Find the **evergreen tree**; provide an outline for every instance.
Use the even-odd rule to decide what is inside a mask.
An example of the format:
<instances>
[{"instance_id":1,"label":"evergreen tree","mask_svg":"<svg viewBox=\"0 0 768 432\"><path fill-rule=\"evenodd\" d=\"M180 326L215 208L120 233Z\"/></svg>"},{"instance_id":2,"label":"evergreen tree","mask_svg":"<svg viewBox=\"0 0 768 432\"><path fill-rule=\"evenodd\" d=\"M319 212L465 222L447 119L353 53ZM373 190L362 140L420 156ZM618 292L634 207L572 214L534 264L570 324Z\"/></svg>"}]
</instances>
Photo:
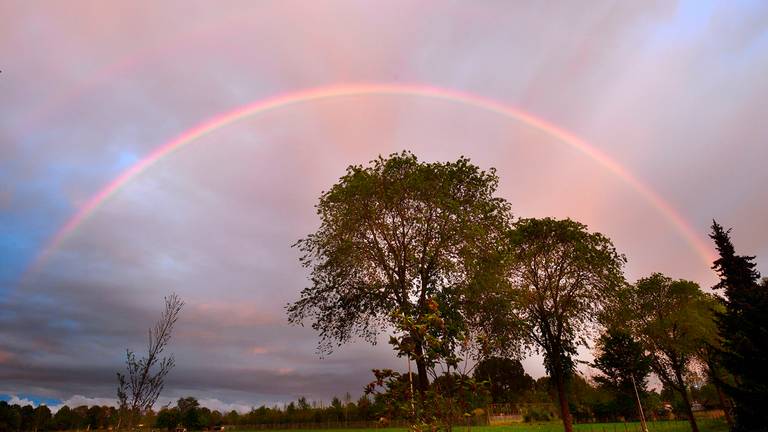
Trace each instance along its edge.
<instances>
[{"instance_id":1,"label":"evergreen tree","mask_svg":"<svg viewBox=\"0 0 768 432\"><path fill-rule=\"evenodd\" d=\"M768 362L768 282L759 283L760 275L754 262L755 257L737 255L730 238L730 232L713 220L711 237L714 241L719 255L712 268L719 274L720 282L713 288L723 290L725 295L725 312L717 314L717 324L722 343L720 356L723 367L734 377L735 385L725 387L735 404L736 431L768 431L768 425L765 421L765 410L768 405L768 370L765 366Z\"/></svg>"}]
</instances>

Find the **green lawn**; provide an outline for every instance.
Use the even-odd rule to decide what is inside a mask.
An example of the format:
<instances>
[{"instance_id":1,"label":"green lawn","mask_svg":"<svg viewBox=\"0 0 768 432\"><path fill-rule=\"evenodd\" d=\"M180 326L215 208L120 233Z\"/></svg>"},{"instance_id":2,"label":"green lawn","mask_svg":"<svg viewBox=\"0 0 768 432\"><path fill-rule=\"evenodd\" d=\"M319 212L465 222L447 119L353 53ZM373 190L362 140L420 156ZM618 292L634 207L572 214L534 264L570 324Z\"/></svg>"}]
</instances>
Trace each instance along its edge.
<instances>
[{"instance_id":1,"label":"green lawn","mask_svg":"<svg viewBox=\"0 0 768 432\"><path fill-rule=\"evenodd\" d=\"M523 423L500 426L479 426L471 428L472 432L561 432L563 428L561 422L547 422L545 423ZM581 432L641 432L640 423L608 423L574 424L574 430ZM649 432L690 432L690 427L687 421L664 421L660 422L648 422ZM407 432L406 428L386 428L376 429L370 428L368 429L311 429L279 430L279 432L369 432L375 431L386 432ZM722 420L698 419L700 432L728 432L727 426ZM455 427L455 432L468 432L466 427ZM266 430L260 430L257 432L273 432Z\"/></svg>"},{"instance_id":2,"label":"green lawn","mask_svg":"<svg viewBox=\"0 0 768 432\"><path fill-rule=\"evenodd\" d=\"M558 422L548 422L546 423L523 423L505 426L498 426L472 427L473 432L559 432L563 430L562 423ZM578 424L574 424L574 430L581 432L641 432L640 422L634 422L632 423L600 423ZM688 432L691 430L688 421L664 421L662 422L648 422L648 428L650 432ZM728 432L728 427L722 420L701 419L698 422L700 432ZM461 432L465 432L464 427Z\"/></svg>"}]
</instances>

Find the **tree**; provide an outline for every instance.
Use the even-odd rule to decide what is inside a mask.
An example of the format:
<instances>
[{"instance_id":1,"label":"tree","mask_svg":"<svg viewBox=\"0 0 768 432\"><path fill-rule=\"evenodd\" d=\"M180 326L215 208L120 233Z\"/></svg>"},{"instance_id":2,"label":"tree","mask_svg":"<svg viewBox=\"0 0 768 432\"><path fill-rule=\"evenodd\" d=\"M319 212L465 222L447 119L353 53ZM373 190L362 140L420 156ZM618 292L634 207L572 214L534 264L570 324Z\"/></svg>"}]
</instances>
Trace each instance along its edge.
<instances>
[{"instance_id":1,"label":"tree","mask_svg":"<svg viewBox=\"0 0 768 432\"><path fill-rule=\"evenodd\" d=\"M209 426L219 426L223 424L224 418L223 414L219 411L218 410L214 410L210 412L209 419Z\"/></svg>"},{"instance_id":2,"label":"tree","mask_svg":"<svg viewBox=\"0 0 768 432\"><path fill-rule=\"evenodd\" d=\"M228 425L235 425L239 423L241 417L239 413L235 410L232 410L224 416L224 423Z\"/></svg>"},{"instance_id":3,"label":"tree","mask_svg":"<svg viewBox=\"0 0 768 432\"><path fill-rule=\"evenodd\" d=\"M734 424L732 416L733 406L732 400L725 394L724 387L732 388L734 384L733 376L723 367L721 354L722 350L722 337L713 337L709 342L701 347L698 353L698 360L704 366L706 378L708 382L715 391L718 399L718 406L723 409L724 415L729 428L733 428ZM724 313L725 307L721 298L713 294L709 294L713 308L713 313L717 324L717 317Z\"/></svg>"},{"instance_id":4,"label":"tree","mask_svg":"<svg viewBox=\"0 0 768 432\"><path fill-rule=\"evenodd\" d=\"M203 424L200 413L200 405L197 399L193 397L185 397L177 400L177 409L179 413L179 420L182 425L189 430L199 430Z\"/></svg>"},{"instance_id":5,"label":"tree","mask_svg":"<svg viewBox=\"0 0 768 432\"><path fill-rule=\"evenodd\" d=\"M306 397L302 396L298 398L297 403L297 408L302 411L305 411L310 409L311 407L309 403L306 398Z\"/></svg>"},{"instance_id":6,"label":"tree","mask_svg":"<svg viewBox=\"0 0 768 432\"><path fill-rule=\"evenodd\" d=\"M73 425L75 429L86 428L88 425L88 407L85 405L81 405L72 409L71 411L73 419Z\"/></svg>"},{"instance_id":7,"label":"tree","mask_svg":"<svg viewBox=\"0 0 768 432\"><path fill-rule=\"evenodd\" d=\"M59 430L69 430L73 429L77 427L76 423L75 416L70 408L66 404L54 414L52 422L53 424L53 428Z\"/></svg>"},{"instance_id":8,"label":"tree","mask_svg":"<svg viewBox=\"0 0 768 432\"><path fill-rule=\"evenodd\" d=\"M200 405L198 400L194 397L190 397L180 398L177 400L177 408L182 415L193 409L197 409Z\"/></svg>"},{"instance_id":9,"label":"tree","mask_svg":"<svg viewBox=\"0 0 768 432\"><path fill-rule=\"evenodd\" d=\"M556 387L564 427L567 432L573 431L572 419L566 394L566 384L574 369L574 356L579 345L587 346L586 337L597 327L597 320L612 293L624 284L622 269L626 259L616 251L611 241L600 233L590 233L585 225L568 219L563 220L545 219L522 219L515 224L510 236L511 264L509 273L510 291L509 301L524 330L525 337L538 350L544 354L545 366Z\"/></svg>"},{"instance_id":10,"label":"tree","mask_svg":"<svg viewBox=\"0 0 768 432\"><path fill-rule=\"evenodd\" d=\"M21 420L20 407L17 405L11 405L4 401L0 401L0 431L15 431L20 429L21 425Z\"/></svg>"},{"instance_id":11,"label":"tree","mask_svg":"<svg viewBox=\"0 0 768 432\"><path fill-rule=\"evenodd\" d=\"M721 342L719 355L723 368L732 375L735 385L720 382L734 401L735 429L741 431L768 430L768 425L765 421L765 408L768 404L768 370L765 366L768 362L768 281L759 282L760 278L753 256L737 255L730 238L730 232L713 220L711 237L714 241L719 255L713 266L720 279L714 289L725 291L725 312L717 314L717 324Z\"/></svg>"},{"instance_id":12,"label":"tree","mask_svg":"<svg viewBox=\"0 0 768 432\"><path fill-rule=\"evenodd\" d=\"M159 321L148 332L147 356L138 359L131 349L126 350L126 374L117 373L118 381L117 395L122 413L127 417L128 428L131 429L136 418L153 406L163 389L166 376L173 367L175 363L173 355L166 357L160 357L170 341L172 331L184 303L179 296L174 293L164 298L165 308Z\"/></svg>"},{"instance_id":13,"label":"tree","mask_svg":"<svg viewBox=\"0 0 768 432\"><path fill-rule=\"evenodd\" d=\"M30 405L23 405L20 410L21 416L21 429L25 431L31 431L35 429L35 421L34 408Z\"/></svg>"},{"instance_id":14,"label":"tree","mask_svg":"<svg viewBox=\"0 0 768 432\"><path fill-rule=\"evenodd\" d=\"M380 413L385 419L401 418L409 420L409 429L415 431L434 431L442 430L450 432L454 424L466 418L476 407L485 406L488 401L486 387L476 382L472 377L456 373L439 375L432 383L430 387L421 398L413 399L408 375L387 369L381 370L374 369L375 380L366 387L366 394L374 394L377 405L381 407Z\"/></svg>"},{"instance_id":15,"label":"tree","mask_svg":"<svg viewBox=\"0 0 768 432\"><path fill-rule=\"evenodd\" d=\"M104 419L105 421L104 409L97 405L95 405L88 408L86 415L86 421L90 428L96 430L104 428L105 424Z\"/></svg>"},{"instance_id":16,"label":"tree","mask_svg":"<svg viewBox=\"0 0 768 432\"><path fill-rule=\"evenodd\" d=\"M474 371L474 378L479 381L484 381L489 382L489 390L493 403L515 403L519 401L528 393L533 390L535 381L531 376L527 374L519 360L500 357L491 357L481 361L476 367Z\"/></svg>"},{"instance_id":17,"label":"tree","mask_svg":"<svg viewBox=\"0 0 768 432\"><path fill-rule=\"evenodd\" d=\"M420 163L412 153L404 152L375 160L368 166L350 166L338 183L322 194L316 207L321 222L320 229L295 243L301 253L301 264L311 269L311 285L303 290L299 300L287 306L289 321L296 325L309 319L320 336L319 351L325 354L354 337L360 337L374 344L381 329L398 324L393 310L415 322L429 311L428 301L437 300L445 318L451 320L451 325L462 327L481 321L481 317L464 313L465 295L469 286L494 263L500 242L512 219L508 203L495 195L499 180L494 169L483 171L463 157L454 162ZM407 335L413 347L420 393L426 391L429 385L425 335L415 331Z\"/></svg>"},{"instance_id":18,"label":"tree","mask_svg":"<svg viewBox=\"0 0 768 432\"><path fill-rule=\"evenodd\" d=\"M433 379L432 385L425 391L419 393L419 397L414 397L413 386L414 377L410 374L403 374L389 370L373 370L376 380L366 388L366 393L373 393L378 388L382 389L375 393L377 402L381 402L386 408L385 414L386 418L401 417L410 420L410 428L414 430L433 431L440 429L451 431L453 425L472 409L478 400L485 401L486 392L483 386L476 383L467 373L466 367L459 373L459 365L461 358L454 344L454 340L464 347L467 339L458 329L457 321L444 319L437 302L432 299L427 301L428 313L421 315L416 321L398 311L394 313L397 336L390 337L390 342L395 348L399 356L416 357L415 346L410 334L418 334L424 341L422 358ZM436 366L442 368L442 374L438 374Z\"/></svg>"},{"instance_id":19,"label":"tree","mask_svg":"<svg viewBox=\"0 0 768 432\"><path fill-rule=\"evenodd\" d=\"M621 413L625 418L634 413L640 419L642 407L637 403L637 398L643 397L646 390L648 376L651 372L651 360L640 343L634 339L628 331L619 327L609 327L600 337L597 342L598 353L592 365L602 373L595 377L595 382L611 392L616 399L615 409ZM636 387L638 395L634 392Z\"/></svg>"},{"instance_id":20,"label":"tree","mask_svg":"<svg viewBox=\"0 0 768 432\"><path fill-rule=\"evenodd\" d=\"M371 402L367 394L363 394L358 400L356 404L357 408L358 418L359 420L366 421L370 419L371 413Z\"/></svg>"},{"instance_id":21,"label":"tree","mask_svg":"<svg viewBox=\"0 0 768 432\"><path fill-rule=\"evenodd\" d=\"M39 430L47 430L52 419L52 415L50 409L45 405L40 405L34 409L34 426L33 430L36 432Z\"/></svg>"},{"instance_id":22,"label":"tree","mask_svg":"<svg viewBox=\"0 0 768 432\"><path fill-rule=\"evenodd\" d=\"M686 377L695 365L699 350L716 337L712 299L703 292L695 282L683 280L674 280L659 273L655 273L649 277L641 279L630 290L630 295L625 299L633 335L640 341L650 358L653 371L665 386L677 392L681 398L693 432L698 432L697 424L692 411Z\"/></svg>"},{"instance_id":23,"label":"tree","mask_svg":"<svg viewBox=\"0 0 768 432\"><path fill-rule=\"evenodd\" d=\"M179 410L176 408L163 408L159 412L155 422L155 427L162 429L165 429L169 431L174 430L180 423L180 419Z\"/></svg>"}]
</instances>

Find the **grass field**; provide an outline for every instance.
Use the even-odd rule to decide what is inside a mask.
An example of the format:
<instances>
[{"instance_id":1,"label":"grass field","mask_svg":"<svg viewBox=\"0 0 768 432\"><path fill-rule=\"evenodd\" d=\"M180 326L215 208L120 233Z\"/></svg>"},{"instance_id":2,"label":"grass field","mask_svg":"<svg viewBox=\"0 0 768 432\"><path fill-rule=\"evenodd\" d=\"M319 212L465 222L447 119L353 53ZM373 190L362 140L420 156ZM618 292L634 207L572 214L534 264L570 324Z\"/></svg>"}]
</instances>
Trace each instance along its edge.
<instances>
[{"instance_id":1,"label":"grass field","mask_svg":"<svg viewBox=\"0 0 768 432\"><path fill-rule=\"evenodd\" d=\"M547 422L545 423L525 423L497 426L476 426L471 428L471 432L559 432L563 430L561 422ZM641 432L640 424L636 422L628 423L586 423L574 425L574 430L581 432ZM687 432L691 430L688 421L662 421L660 422L648 422L649 432ZM378 429L370 428L368 429L301 429L289 430L293 432L370 432L376 431L385 432L407 432L406 428L382 428ZM728 428L724 421L717 419L698 419L699 432L727 432ZM455 432L469 432L466 427L454 427ZM257 432L270 432L265 429ZM278 432L288 432L283 429Z\"/></svg>"}]
</instances>

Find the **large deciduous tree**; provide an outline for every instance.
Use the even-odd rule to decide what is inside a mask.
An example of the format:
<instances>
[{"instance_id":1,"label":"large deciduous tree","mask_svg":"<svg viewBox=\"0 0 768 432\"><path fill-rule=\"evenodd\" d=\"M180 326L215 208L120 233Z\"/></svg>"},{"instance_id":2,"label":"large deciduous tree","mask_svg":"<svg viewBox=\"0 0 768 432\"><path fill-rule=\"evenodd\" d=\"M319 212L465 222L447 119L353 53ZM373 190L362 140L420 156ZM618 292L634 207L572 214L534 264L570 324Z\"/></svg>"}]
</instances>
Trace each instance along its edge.
<instances>
[{"instance_id":1,"label":"large deciduous tree","mask_svg":"<svg viewBox=\"0 0 768 432\"><path fill-rule=\"evenodd\" d=\"M702 347L717 337L713 314L713 299L701 290L695 282L684 280L674 280L659 273L655 273L649 277L641 279L630 290L630 295L626 297L626 310L634 336L641 342L650 358L653 371L665 386L679 393L684 403L692 430L698 432L697 424L691 407L686 377L697 364L698 357Z\"/></svg>"},{"instance_id":2,"label":"large deciduous tree","mask_svg":"<svg viewBox=\"0 0 768 432\"><path fill-rule=\"evenodd\" d=\"M428 335L417 326L403 330L399 325L404 319L417 323L430 313L430 305L438 304L441 316L450 332L443 332L441 337L452 338L465 334L463 327L479 321L478 314L467 314L468 294L480 275L487 275L498 260L500 246L512 220L509 203L495 195L498 183L495 169L482 170L463 157L453 162L421 163L412 153L405 152L374 160L367 166L350 166L338 183L322 194L316 207L320 220L320 229L295 243L302 253L301 262L311 270L311 284L301 292L300 300L287 306L289 321L295 324L310 320L320 336L319 351L330 354L334 347L359 336L374 344L379 333L388 327L408 333L401 336L401 341L412 345L418 373L418 388L422 393L428 389L428 360L425 356ZM454 341L446 340L449 347Z\"/></svg>"},{"instance_id":3,"label":"large deciduous tree","mask_svg":"<svg viewBox=\"0 0 768 432\"><path fill-rule=\"evenodd\" d=\"M717 314L716 320L720 337L720 346L718 350L720 361L725 370L732 375L736 385L729 385L720 379L729 395L734 400L735 422L735 429L741 431L767 431L768 425L765 421L765 410L768 405L768 361L768 280L760 281L760 274L756 269L753 256L737 255L730 238L730 232L713 220L711 237L714 241L719 255L713 266L721 281L713 288L724 291L724 311Z\"/></svg>"},{"instance_id":4,"label":"large deciduous tree","mask_svg":"<svg viewBox=\"0 0 768 432\"><path fill-rule=\"evenodd\" d=\"M557 389L563 424L567 432L573 431L572 419L566 394L566 384L574 369L574 356L579 345L587 346L587 339L597 327L597 320L608 300L624 283L622 269L626 260L623 255L617 253L611 241L601 233L590 233L585 225L568 219L564 220L545 219L519 219L511 233L511 262L509 276L511 294L509 298L514 313L523 327L528 340L544 355L545 366Z\"/></svg>"}]
</instances>

